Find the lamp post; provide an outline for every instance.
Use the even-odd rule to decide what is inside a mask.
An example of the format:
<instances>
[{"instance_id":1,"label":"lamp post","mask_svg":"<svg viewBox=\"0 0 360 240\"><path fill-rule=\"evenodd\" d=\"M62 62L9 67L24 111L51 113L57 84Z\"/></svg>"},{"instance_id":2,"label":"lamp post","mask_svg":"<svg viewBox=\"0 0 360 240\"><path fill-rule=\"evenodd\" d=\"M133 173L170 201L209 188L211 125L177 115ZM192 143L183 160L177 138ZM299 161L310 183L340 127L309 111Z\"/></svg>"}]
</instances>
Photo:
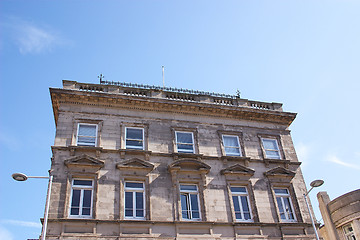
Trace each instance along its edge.
<instances>
[{"instance_id":1,"label":"lamp post","mask_svg":"<svg viewBox=\"0 0 360 240\"><path fill-rule=\"evenodd\" d=\"M315 180L310 183L310 185L311 187L309 191L307 191L307 193L303 195L307 206L308 212L309 212L312 224L312 226L313 226L316 237L317 240L320 240L319 236L317 232L313 217L311 212L310 209L307 199L307 197L311 190L316 187L321 187L319 186L323 185L324 181L322 180Z\"/></svg>"},{"instance_id":2,"label":"lamp post","mask_svg":"<svg viewBox=\"0 0 360 240\"><path fill-rule=\"evenodd\" d=\"M50 199L51 193L51 189L52 185L53 177L50 173L50 171L49 170L49 175L48 177L44 176L28 176L22 173L16 173L12 174L12 178L17 181L25 181L29 178L48 179L49 179L47 194L46 204L45 208L44 217L44 222L42 228L41 240L45 240L46 238L46 233L48 220L49 210Z\"/></svg>"}]
</instances>

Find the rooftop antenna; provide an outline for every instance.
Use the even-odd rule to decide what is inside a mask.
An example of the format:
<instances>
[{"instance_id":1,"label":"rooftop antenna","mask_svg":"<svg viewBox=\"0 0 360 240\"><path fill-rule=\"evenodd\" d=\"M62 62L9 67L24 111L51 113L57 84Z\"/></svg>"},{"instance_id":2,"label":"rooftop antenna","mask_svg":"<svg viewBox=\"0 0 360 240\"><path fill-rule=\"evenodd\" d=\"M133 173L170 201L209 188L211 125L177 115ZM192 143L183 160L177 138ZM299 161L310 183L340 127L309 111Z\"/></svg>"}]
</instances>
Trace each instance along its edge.
<instances>
[{"instance_id":1,"label":"rooftop antenna","mask_svg":"<svg viewBox=\"0 0 360 240\"><path fill-rule=\"evenodd\" d=\"M97 77L100 79L100 83L102 83L103 79L103 78L106 76L102 75L102 73Z\"/></svg>"},{"instance_id":2,"label":"rooftop antenna","mask_svg":"<svg viewBox=\"0 0 360 240\"><path fill-rule=\"evenodd\" d=\"M162 76L163 86L165 89L164 75L164 66L162 66Z\"/></svg>"}]
</instances>

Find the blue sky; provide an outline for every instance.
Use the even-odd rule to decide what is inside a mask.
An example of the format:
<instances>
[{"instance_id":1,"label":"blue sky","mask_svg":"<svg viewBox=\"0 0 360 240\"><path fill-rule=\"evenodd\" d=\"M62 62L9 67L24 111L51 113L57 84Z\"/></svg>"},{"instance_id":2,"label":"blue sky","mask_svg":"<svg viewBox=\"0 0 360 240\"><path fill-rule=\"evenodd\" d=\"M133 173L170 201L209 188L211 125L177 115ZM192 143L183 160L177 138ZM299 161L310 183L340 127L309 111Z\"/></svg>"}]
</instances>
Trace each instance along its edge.
<instances>
[{"instance_id":1,"label":"blue sky","mask_svg":"<svg viewBox=\"0 0 360 240\"><path fill-rule=\"evenodd\" d=\"M318 178L324 179L324 185L310 193L317 217L321 219L317 206L316 191L327 191L332 199L359 187L360 173L359 123L360 55L360 2L355 0L251 1L186 1L139 0L133 1L40 1L14 1L1 0L0 5L0 72L1 76L0 99L0 156L1 160L0 189L0 239L18 240L38 237L41 230L39 220L43 215L47 184L45 180L32 179L25 182L16 182L10 178L13 172L24 172L30 175L46 175L50 167L51 149L54 140L55 128L48 87L61 87L61 80L65 79L85 82L98 83L98 75L102 72L107 80L156 85L162 85L161 66L165 66L165 86L234 94L238 88L242 97L254 100L284 103L284 110L299 113L291 128L292 136L307 184Z\"/></svg>"}]
</instances>

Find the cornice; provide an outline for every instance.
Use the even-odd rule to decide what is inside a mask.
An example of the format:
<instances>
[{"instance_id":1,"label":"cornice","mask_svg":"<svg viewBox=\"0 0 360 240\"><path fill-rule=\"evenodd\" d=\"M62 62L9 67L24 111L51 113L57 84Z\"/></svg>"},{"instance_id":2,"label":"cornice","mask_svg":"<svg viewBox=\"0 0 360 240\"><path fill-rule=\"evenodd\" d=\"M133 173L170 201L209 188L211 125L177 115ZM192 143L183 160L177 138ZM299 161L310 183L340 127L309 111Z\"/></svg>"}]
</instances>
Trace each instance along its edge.
<instances>
[{"instance_id":1,"label":"cornice","mask_svg":"<svg viewBox=\"0 0 360 240\"><path fill-rule=\"evenodd\" d=\"M51 146L53 156L55 153L55 151L69 151L72 155L73 149L80 152L99 152L98 155L101 153L108 153L119 154L124 153L127 155L138 155L143 154L143 155L147 154L150 156L167 157L172 158L175 160L180 158L199 159L209 161L209 160L222 161L225 159L229 162L240 162L244 161L262 163L266 164L269 167L270 164L278 165L283 164L296 166L297 167L301 165L302 162L283 159L282 160L272 159L261 159L246 157L240 157L218 156L213 156L200 154L174 153L168 153L149 151L138 150L120 149L106 149L99 147L74 146L73 146Z\"/></svg>"},{"instance_id":2,"label":"cornice","mask_svg":"<svg viewBox=\"0 0 360 240\"><path fill-rule=\"evenodd\" d=\"M142 96L135 96L102 92L92 92L76 90L50 88L50 92L53 106L53 110L56 124L58 119L59 109L61 104L76 104L112 108L121 108L138 110L143 111L168 112L204 116L210 116L219 117L240 119L267 122L281 124L289 126L296 117L296 113L285 112L273 110L268 110L239 106L232 106L201 102L194 102Z\"/></svg>"}]
</instances>

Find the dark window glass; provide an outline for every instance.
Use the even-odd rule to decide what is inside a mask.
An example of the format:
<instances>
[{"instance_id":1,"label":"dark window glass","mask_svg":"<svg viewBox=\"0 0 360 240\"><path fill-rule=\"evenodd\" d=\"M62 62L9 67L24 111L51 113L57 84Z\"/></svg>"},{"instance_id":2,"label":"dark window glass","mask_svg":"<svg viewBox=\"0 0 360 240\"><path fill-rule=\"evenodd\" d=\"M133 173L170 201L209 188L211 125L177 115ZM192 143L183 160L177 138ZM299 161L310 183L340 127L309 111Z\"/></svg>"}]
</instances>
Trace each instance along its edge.
<instances>
[{"instance_id":1,"label":"dark window glass","mask_svg":"<svg viewBox=\"0 0 360 240\"><path fill-rule=\"evenodd\" d=\"M74 184L72 185L83 186L92 186L92 181L90 180L74 180Z\"/></svg>"},{"instance_id":2,"label":"dark window glass","mask_svg":"<svg viewBox=\"0 0 360 240\"><path fill-rule=\"evenodd\" d=\"M80 205L80 194L81 190L73 190L72 201L72 207L79 207Z\"/></svg>"},{"instance_id":3,"label":"dark window glass","mask_svg":"<svg viewBox=\"0 0 360 240\"><path fill-rule=\"evenodd\" d=\"M143 187L143 183L133 182L126 182L125 185L126 188L133 188L142 189Z\"/></svg>"}]
</instances>

